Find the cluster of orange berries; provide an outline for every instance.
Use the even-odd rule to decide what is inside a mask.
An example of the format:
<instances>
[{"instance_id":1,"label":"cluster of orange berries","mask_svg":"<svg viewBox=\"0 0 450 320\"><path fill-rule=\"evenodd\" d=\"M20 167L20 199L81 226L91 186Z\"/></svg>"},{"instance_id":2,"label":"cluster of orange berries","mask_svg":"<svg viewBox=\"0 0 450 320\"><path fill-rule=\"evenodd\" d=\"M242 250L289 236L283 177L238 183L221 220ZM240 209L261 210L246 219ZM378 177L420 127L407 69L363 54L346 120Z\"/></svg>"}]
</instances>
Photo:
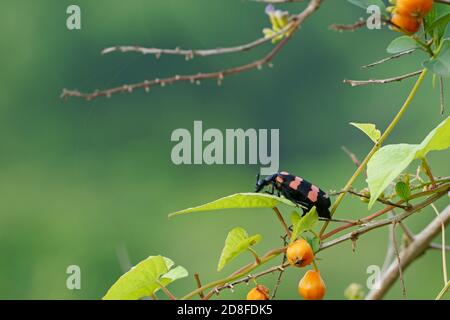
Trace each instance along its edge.
<instances>
[{"instance_id":1,"label":"cluster of orange berries","mask_svg":"<svg viewBox=\"0 0 450 320\"><path fill-rule=\"evenodd\" d=\"M303 277L299 282L298 287L298 293L306 300L321 300L324 296L326 291L326 287L324 282L320 275L320 271L316 269L307 271ZM304 267L313 263L314 257L314 253L309 243L303 239L299 239L289 245L286 251L286 256L289 263L294 266L299 267ZM247 300L269 300L269 290L264 286L258 285L247 294Z\"/></svg>"},{"instance_id":2,"label":"cluster of orange berries","mask_svg":"<svg viewBox=\"0 0 450 320\"><path fill-rule=\"evenodd\" d=\"M431 11L433 4L433 0L390 0L396 6L392 7L392 16L391 21L394 26L402 30L407 33L416 33L420 28L424 17Z\"/></svg>"}]
</instances>

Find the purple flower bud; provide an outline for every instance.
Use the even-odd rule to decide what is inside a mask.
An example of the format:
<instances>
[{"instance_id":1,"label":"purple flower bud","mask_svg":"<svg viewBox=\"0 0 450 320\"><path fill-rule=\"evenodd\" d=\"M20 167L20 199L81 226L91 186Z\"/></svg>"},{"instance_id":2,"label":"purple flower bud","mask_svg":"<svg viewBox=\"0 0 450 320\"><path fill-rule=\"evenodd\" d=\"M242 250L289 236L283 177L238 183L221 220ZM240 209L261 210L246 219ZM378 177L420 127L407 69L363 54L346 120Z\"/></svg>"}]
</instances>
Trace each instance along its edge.
<instances>
[{"instance_id":1,"label":"purple flower bud","mask_svg":"<svg viewBox=\"0 0 450 320\"><path fill-rule=\"evenodd\" d=\"M266 14L269 15L273 13L274 13L275 9L273 5L271 4L270 4L266 6L265 11Z\"/></svg>"}]
</instances>

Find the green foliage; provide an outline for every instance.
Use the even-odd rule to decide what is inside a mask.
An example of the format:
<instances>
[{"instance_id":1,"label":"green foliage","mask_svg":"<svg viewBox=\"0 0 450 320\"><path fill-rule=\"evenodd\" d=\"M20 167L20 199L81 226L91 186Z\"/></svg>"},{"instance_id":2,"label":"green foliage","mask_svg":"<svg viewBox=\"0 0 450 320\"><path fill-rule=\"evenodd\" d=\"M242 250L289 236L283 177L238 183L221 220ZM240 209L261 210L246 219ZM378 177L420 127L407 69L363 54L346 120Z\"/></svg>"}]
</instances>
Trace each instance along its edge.
<instances>
[{"instance_id":1,"label":"green foliage","mask_svg":"<svg viewBox=\"0 0 450 320\"><path fill-rule=\"evenodd\" d=\"M368 123L357 123L351 122L350 124L361 130L363 132L376 144L381 136L381 134L380 130L376 129L376 127L374 124Z\"/></svg>"},{"instance_id":2,"label":"green foliage","mask_svg":"<svg viewBox=\"0 0 450 320\"><path fill-rule=\"evenodd\" d=\"M437 56L430 60L423 63L424 67L425 67L435 74L445 77L450 77L450 40L444 40Z\"/></svg>"},{"instance_id":3,"label":"green foliage","mask_svg":"<svg viewBox=\"0 0 450 320\"><path fill-rule=\"evenodd\" d=\"M391 41L387 48L387 52L391 54L397 54L406 51L419 48L419 46L415 40L408 36L400 36Z\"/></svg>"},{"instance_id":4,"label":"green foliage","mask_svg":"<svg viewBox=\"0 0 450 320\"><path fill-rule=\"evenodd\" d=\"M221 271L224 267L227 264L239 255L254 245L261 241L262 236L258 234L249 237L247 231L240 227L236 227L229 232L225 241L225 245L223 249L219 260L218 267L218 271Z\"/></svg>"},{"instance_id":5,"label":"green foliage","mask_svg":"<svg viewBox=\"0 0 450 320\"><path fill-rule=\"evenodd\" d=\"M105 300L135 300L150 296L152 295L163 286L166 286L174 281L188 276L188 272L185 268L178 266L172 269L174 263L171 259L161 256L149 256L119 278L108 291L103 298Z\"/></svg>"},{"instance_id":6,"label":"green foliage","mask_svg":"<svg viewBox=\"0 0 450 320\"><path fill-rule=\"evenodd\" d=\"M237 193L196 207L190 208L169 214L169 218L175 216L195 212L212 211L225 209L248 208L274 208L280 204L284 204L289 206L298 207L297 205L287 199L268 194L260 193Z\"/></svg>"},{"instance_id":7,"label":"green foliage","mask_svg":"<svg viewBox=\"0 0 450 320\"><path fill-rule=\"evenodd\" d=\"M296 240L299 235L306 231L311 230L312 230L318 221L318 215L316 209L316 207L312 207L311 210L302 217L296 212L294 211L291 215L291 221L293 226L293 230L291 234L291 240L290 238L291 243Z\"/></svg>"},{"instance_id":8,"label":"green foliage","mask_svg":"<svg viewBox=\"0 0 450 320\"><path fill-rule=\"evenodd\" d=\"M441 124L428 134L421 144L404 144L388 145L378 150L371 159L367 166L367 180L369 187L371 196L369 204L369 209L371 207L386 188L402 171L406 169L413 160L424 158L428 152L435 150L442 150L450 147L450 117L447 117Z\"/></svg>"},{"instance_id":9,"label":"green foliage","mask_svg":"<svg viewBox=\"0 0 450 320\"><path fill-rule=\"evenodd\" d=\"M312 249L314 253L318 252L318 251L320 248L320 238L317 236L316 235L312 236L304 235L303 238L308 242Z\"/></svg>"},{"instance_id":10,"label":"green foliage","mask_svg":"<svg viewBox=\"0 0 450 320\"><path fill-rule=\"evenodd\" d=\"M432 10L425 18L424 24L425 28L425 32L429 35L433 37L433 41L434 39L438 44L445 34L447 28L450 21L450 8L448 5L438 4L435 3Z\"/></svg>"},{"instance_id":11,"label":"green foliage","mask_svg":"<svg viewBox=\"0 0 450 320\"><path fill-rule=\"evenodd\" d=\"M400 181L396 183L395 188L396 194L402 199L406 201L408 201L410 197L411 193L411 192L410 188L408 184L402 181Z\"/></svg>"}]
</instances>

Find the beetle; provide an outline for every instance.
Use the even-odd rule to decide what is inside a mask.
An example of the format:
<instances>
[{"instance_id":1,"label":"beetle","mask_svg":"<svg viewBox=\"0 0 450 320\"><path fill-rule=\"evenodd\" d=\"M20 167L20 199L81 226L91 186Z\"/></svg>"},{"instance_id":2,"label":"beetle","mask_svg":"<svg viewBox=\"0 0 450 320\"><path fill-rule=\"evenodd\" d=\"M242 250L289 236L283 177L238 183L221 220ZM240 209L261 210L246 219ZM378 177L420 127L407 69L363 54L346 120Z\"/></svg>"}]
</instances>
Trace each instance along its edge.
<instances>
[{"instance_id":1,"label":"beetle","mask_svg":"<svg viewBox=\"0 0 450 320\"><path fill-rule=\"evenodd\" d=\"M282 195L287 199L301 206L304 214L310 210L314 205L320 218L331 219L331 214L329 209L331 205L331 202L328 194L313 184L300 177L291 174L285 171L281 171L268 176L261 180L259 173L257 176L256 187L255 192L260 192L267 186L271 186L271 190L266 192L273 195L276 189L278 196Z\"/></svg>"}]
</instances>

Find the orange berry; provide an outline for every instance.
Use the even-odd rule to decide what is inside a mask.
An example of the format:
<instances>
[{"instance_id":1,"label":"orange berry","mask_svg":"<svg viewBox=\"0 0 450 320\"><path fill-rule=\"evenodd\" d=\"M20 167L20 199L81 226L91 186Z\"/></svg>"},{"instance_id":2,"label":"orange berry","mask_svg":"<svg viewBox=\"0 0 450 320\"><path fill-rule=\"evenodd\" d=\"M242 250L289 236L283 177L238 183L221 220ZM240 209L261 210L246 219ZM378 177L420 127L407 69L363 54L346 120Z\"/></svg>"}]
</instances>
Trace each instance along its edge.
<instances>
[{"instance_id":1,"label":"orange berry","mask_svg":"<svg viewBox=\"0 0 450 320\"><path fill-rule=\"evenodd\" d=\"M433 5L433 0L397 0L396 7L396 13L403 15L412 17L417 18L422 18L428 14L431 10Z\"/></svg>"},{"instance_id":2,"label":"orange berry","mask_svg":"<svg viewBox=\"0 0 450 320\"><path fill-rule=\"evenodd\" d=\"M251 289L247 295L247 300L269 300L269 291L265 286L261 285L257 285L255 288Z\"/></svg>"},{"instance_id":3,"label":"orange berry","mask_svg":"<svg viewBox=\"0 0 450 320\"><path fill-rule=\"evenodd\" d=\"M289 263L294 266L303 267L311 264L314 258L314 253L311 247L307 241L303 239L300 239L295 241L289 245L286 251L286 255Z\"/></svg>"},{"instance_id":4,"label":"orange berry","mask_svg":"<svg viewBox=\"0 0 450 320\"><path fill-rule=\"evenodd\" d=\"M397 27L408 33L415 33L419 30L421 25L421 21L415 18L408 16L396 13L391 17L391 22Z\"/></svg>"},{"instance_id":5,"label":"orange berry","mask_svg":"<svg viewBox=\"0 0 450 320\"><path fill-rule=\"evenodd\" d=\"M320 271L309 270L300 281L298 287L298 291L301 296L306 300L319 300L323 299L326 291L326 287L324 282L320 276Z\"/></svg>"}]
</instances>

